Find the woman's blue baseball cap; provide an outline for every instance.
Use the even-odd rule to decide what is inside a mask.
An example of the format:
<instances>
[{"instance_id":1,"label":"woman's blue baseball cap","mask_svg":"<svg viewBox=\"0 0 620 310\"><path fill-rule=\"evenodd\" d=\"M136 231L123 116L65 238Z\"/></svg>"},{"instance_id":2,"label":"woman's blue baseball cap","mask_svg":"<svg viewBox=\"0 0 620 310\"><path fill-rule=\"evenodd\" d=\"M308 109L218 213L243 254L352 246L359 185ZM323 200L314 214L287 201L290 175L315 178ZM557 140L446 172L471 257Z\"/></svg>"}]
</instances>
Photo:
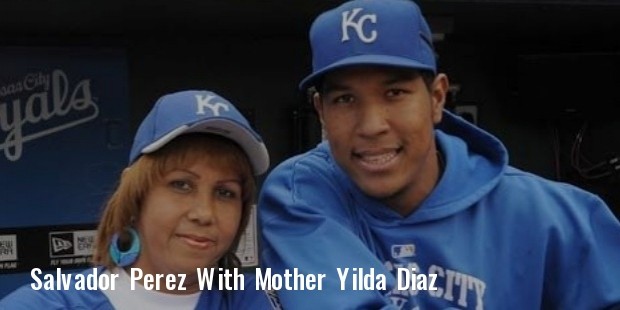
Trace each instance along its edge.
<instances>
[{"instance_id":1,"label":"woman's blue baseball cap","mask_svg":"<svg viewBox=\"0 0 620 310\"><path fill-rule=\"evenodd\" d=\"M183 134L200 132L221 135L235 142L243 149L252 165L255 176L267 171L269 164L269 155L265 145L259 134L254 131L245 117L227 100L213 92L205 90L186 90L165 95L158 99L137 130L129 157L129 164L133 163L143 154L154 152L162 147L175 138Z\"/></svg>"}]
</instances>

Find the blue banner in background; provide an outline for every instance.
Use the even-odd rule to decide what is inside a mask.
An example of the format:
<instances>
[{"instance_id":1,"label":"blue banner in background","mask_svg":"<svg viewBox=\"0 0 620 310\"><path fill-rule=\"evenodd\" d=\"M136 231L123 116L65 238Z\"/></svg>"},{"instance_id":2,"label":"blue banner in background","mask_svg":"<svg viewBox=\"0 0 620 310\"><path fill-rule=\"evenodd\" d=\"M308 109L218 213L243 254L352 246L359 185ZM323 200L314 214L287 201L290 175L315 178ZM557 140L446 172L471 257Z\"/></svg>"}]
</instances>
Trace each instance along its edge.
<instances>
[{"instance_id":1,"label":"blue banner in background","mask_svg":"<svg viewBox=\"0 0 620 310\"><path fill-rule=\"evenodd\" d=\"M126 164L130 146L128 81L126 57L123 50L108 48L0 48L0 298L18 286L31 281L30 268L48 269L52 267L75 268L87 265L94 245L94 231L104 202L116 185L117 178ZM59 256L59 249L65 255Z\"/></svg>"}]
</instances>

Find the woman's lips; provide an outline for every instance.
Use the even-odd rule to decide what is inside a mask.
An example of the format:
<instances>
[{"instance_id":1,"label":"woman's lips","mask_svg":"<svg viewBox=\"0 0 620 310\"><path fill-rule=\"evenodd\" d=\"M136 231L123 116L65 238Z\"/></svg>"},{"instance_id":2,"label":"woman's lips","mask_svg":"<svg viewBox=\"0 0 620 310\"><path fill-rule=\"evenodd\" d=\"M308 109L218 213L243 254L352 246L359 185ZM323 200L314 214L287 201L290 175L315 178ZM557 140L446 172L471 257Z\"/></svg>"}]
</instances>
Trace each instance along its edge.
<instances>
[{"instance_id":1,"label":"woman's lips","mask_svg":"<svg viewBox=\"0 0 620 310\"><path fill-rule=\"evenodd\" d=\"M214 245L216 242L212 239L208 237L201 236L188 234L178 234L177 236L184 242L188 245L195 248L204 249L208 248Z\"/></svg>"}]
</instances>

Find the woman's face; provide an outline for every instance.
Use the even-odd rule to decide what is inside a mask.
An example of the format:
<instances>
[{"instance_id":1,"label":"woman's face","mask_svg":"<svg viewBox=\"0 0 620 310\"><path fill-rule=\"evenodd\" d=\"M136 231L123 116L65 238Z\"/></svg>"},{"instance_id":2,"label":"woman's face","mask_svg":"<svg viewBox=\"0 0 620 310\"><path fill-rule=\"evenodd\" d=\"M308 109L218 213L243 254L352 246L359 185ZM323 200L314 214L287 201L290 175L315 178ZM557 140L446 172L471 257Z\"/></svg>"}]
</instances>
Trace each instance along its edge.
<instances>
[{"instance_id":1,"label":"woman's face","mask_svg":"<svg viewBox=\"0 0 620 310\"><path fill-rule=\"evenodd\" d=\"M186 167L178 167L167 172L157 181L146 195L137 226L142 243L142 247L138 261L131 267L140 268L146 274L195 274L197 268L216 267L219 259L230 249L239 227L242 214L242 180L236 171L210 164L208 155Z\"/></svg>"}]
</instances>

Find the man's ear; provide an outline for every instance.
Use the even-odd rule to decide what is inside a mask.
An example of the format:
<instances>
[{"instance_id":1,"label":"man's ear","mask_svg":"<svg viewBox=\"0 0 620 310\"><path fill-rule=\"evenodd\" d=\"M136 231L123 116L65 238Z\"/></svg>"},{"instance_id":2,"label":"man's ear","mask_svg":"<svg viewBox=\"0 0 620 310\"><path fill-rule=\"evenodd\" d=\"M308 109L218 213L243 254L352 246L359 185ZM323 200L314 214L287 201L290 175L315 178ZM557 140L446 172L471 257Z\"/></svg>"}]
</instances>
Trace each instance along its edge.
<instances>
[{"instance_id":1,"label":"man's ear","mask_svg":"<svg viewBox=\"0 0 620 310\"><path fill-rule=\"evenodd\" d=\"M322 99L319 93L320 92L314 92L312 95L312 99L313 105L319 117L320 123L321 123L321 127L324 128L323 111Z\"/></svg>"},{"instance_id":2,"label":"man's ear","mask_svg":"<svg viewBox=\"0 0 620 310\"><path fill-rule=\"evenodd\" d=\"M434 124L438 124L442 118L442 113L444 108L448 90L449 86L449 81L447 75L439 72L436 76L433 82L431 91L432 109L432 116Z\"/></svg>"}]
</instances>

